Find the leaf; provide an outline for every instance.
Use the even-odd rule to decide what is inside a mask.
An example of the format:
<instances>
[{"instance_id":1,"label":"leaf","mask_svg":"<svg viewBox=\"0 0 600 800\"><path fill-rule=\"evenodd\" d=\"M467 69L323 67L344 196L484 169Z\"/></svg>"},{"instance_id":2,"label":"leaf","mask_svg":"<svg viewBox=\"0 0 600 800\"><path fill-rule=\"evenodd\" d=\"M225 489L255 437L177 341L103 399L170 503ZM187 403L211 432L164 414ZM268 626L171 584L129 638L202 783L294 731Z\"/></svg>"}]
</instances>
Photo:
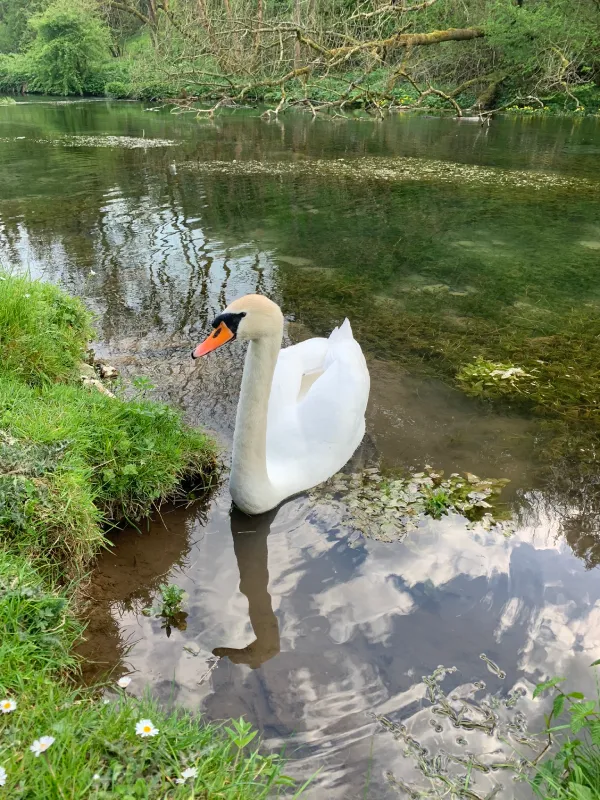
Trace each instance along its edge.
<instances>
[{"instance_id":1,"label":"leaf","mask_svg":"<svg viewBox=\"0 0 600 800\"><path fill-rule=\"evenodd\" d=\"M591 789L583 785L574 783L569 783L569 791L571 796L576 800L595 800L595 796L592 792Z\"/></svg>"},{"instance_id":2,"label":"leaf","mask_svg":"<svg viewBox=\"0 0 600 800\"><path fill-rule=\"evenodd\" d=\"M126 464L122 469L121 471L123 475L136 475L138 472L136 465L129 463L131 464Z\"/></svg>"},{"instance_id":3,"label":"leaf","mask_svg":"<svg viewBox=\"0 0 600 800\"><path fill-rule=\"evenodd\" d=\"M576 699L581 700L585 699L584 698L584 694L580 692L576 691L575 691L568 694L567 697Z\"/></svg>"},{"instance_id":4,"label":"leaf","mask_svg":"<svg viewBox=\"0 0 600 800\"><path fill-rule=\"evenodd\" d=\"M590 734L591 739L593 744L600 747L600 722L594 722L589 726Z\"/></svg>"},{"instance_id":5,"label":"leaf","mask_svg":"<svg viewBox=\"0 0 600 800\"><path fill-rule=\"evenodd\" d=\"M590 665L591 667L596 666L600 666L600 659L597 659Z\"/></svg>"},{"instance_id":6,"label":"leaf","mask_svg":"<svg viewBox=\"0 0 600 800\"><path fill-rule=\"evenodd\" d=\"M533 695L534 699L542 693L548 689L554 687L558 684L566 680L566 678L562 677L554 677L548 681L541 683L537 684L534 690Z\"/></svg>"},{"instance_id":7,"label":"leaf","mask_svg":"<svg viewBox=\"0 0 600 800\"><path fill-rule=\"evenodd\" d=\"M555 697L553 704L552 711L553 716L558 717L562 713L566 697L561 693Z\"/></svg>"},{"instance_id":8,"label":"leaf","mask_svg":"<svg viewBox=\"0 0 600 800\"><path fill-rule=\"evenodd\" d=\"M572 704L570 711L571 715L571 729L575 734L584 727L586 723L586 717L595 710L595 702L591 701L586 702Z\"/></svg>"}]
</instances>

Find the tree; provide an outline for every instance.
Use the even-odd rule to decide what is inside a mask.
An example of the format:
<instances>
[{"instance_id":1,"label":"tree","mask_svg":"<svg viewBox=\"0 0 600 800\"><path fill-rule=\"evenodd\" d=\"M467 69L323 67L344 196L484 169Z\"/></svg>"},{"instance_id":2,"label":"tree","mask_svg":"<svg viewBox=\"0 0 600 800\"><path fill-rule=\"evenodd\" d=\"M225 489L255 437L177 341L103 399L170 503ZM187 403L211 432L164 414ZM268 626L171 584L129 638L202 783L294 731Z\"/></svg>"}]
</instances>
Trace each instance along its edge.
<instances>
[{"instance_id":1,"label":"tree","mask_svg":"<svg viewBox=\"0 0 600 800\"><path fill-rule=\"evenodd\" d=\"M27 42L27 38L31 36L31 32L28 28L28 23L31 16L44 10L48 4L48 0L0 0L0 52L15 53Z\"/></svg>"},{"instance_id":2,"label":"tree","mask_svg":"<svg viewBox=\"0 0 600 800\"><path fill-rule=\"evenodd\" d=\"M35 76L35 89L52 94L83 94L86 83L96 70L100 69L109 54L110 35L107 26L98 15L96 7L86 0L58 0L41 13L31 18L30 25L36 36L29 49Z\"/></svg>"}]
</instances>

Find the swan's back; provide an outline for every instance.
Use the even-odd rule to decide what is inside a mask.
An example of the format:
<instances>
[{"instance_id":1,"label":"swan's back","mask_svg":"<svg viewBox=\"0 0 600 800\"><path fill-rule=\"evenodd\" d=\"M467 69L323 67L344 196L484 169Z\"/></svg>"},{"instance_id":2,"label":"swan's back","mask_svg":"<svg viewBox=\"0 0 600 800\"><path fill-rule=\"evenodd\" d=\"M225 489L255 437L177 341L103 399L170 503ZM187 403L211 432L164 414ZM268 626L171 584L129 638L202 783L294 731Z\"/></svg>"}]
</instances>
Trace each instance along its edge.
<instances>
[{"instance_id":1,"label":"swan's back","mask_svg":"<svg viewBox=\"0 0 600 800\"><path fill-rule=\"evenodd\" d=\"M354 338L349 321L345 320L342 325L334 330L328 339L314 338L282 350L277 363L269 404L267 432L267 464L270 481L289 494L301 491L324 481L340 470L350 458L362 440L365 428L365 415L370 385L369 373L362 350Z\"/></svg>"}]
</instances>

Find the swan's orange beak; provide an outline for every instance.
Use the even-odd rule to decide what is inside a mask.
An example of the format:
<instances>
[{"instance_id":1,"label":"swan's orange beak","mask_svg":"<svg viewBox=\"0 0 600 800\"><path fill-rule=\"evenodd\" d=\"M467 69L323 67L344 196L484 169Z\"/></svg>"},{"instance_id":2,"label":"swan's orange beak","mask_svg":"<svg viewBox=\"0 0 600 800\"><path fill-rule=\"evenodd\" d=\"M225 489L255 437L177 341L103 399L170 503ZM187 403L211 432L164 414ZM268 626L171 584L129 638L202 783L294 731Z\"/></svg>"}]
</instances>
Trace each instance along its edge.
<instances>
[{"instance_id":1,"label":"swan's orange beak","mask_svg":"<svg viewBox=\"0 0 600 800\"><path fill-rule=\"evenodd\" d=\"M234 335L228 327L222 321L211 335L205 339L202 343L198 345L192 353L192 358L198 358L212 352L233 339Z\"/></svg>"}]
</instances>

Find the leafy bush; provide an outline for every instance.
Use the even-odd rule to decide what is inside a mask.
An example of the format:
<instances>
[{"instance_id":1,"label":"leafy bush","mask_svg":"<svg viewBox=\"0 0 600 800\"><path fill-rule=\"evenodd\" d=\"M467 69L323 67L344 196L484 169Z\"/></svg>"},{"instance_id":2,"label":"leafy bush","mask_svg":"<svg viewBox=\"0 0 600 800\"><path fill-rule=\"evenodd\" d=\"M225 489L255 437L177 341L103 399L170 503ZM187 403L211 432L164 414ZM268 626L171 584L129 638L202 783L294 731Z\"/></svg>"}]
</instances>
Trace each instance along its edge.
<instances>
[{"instance_id":1,"label":"leafy bush","mask_svg":"<svg viewBox=\"0 0 600 800\"><path fill-rule=\"evenodd\" d=\"M94 74L108 55L109 30L98 15L96 8L85 0L57 0L42 13L31 18L30 24L36 35L29 50L34 71L34 88L52 94L83 94Z\"/></svg>"},{"instance_id":2,"label":"leafy bush","mask_svg":"<svg viewBox=\"0 0 600 800\"><path fill-rule=\"evenodd\" d=\"M118 99L129 98L132 94L132 87L124 82L117 80L106 82L104 89L104 94L108 97Z\"/></svg>"},{"instance_id":3,"label":"leafy bush","mask_svg":"<svg viewBox=\"0 0 600 800\"><path fill-rule=\"evenodd\" d=\"M30 60L25 56L20 54L0 55L0 92L13 93L20 93L26 89L32 77L32 72Z\"/></svg>"},{"instance_id":4,"label":"leafy bush","mask_svg":"<svg viewBox=\"0 0 600 800\"><path fill-rule=\"evenodd\" d=\"M177 96L178 92L177 88L167 82L161 81L149 81L136 88L136 96L145 101L153 101L168 97L172 97Z\"/></svg>"}]
</instances>

